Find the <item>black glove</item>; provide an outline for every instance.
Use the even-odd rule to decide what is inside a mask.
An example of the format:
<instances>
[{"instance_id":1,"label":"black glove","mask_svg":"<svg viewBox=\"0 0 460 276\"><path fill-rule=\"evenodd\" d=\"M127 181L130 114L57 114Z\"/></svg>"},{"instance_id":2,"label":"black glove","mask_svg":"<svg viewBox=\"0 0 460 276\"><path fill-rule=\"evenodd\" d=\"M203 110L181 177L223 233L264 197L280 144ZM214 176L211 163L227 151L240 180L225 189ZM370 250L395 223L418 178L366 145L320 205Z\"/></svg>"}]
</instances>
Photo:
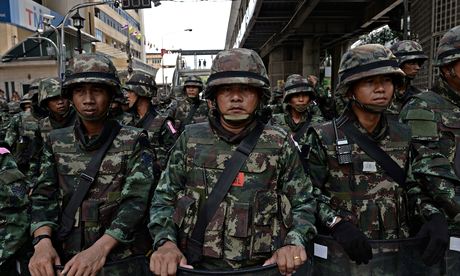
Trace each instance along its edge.
<instances>
[{"instance_id":1,"label":"black glove","mask_svg":"<svg viewBox=\"0 0 460 276\"><path fill-rule=\"evenodd\" d=\"M418 238L429 237L429 241L423 253L422 258L423 261L426 265L430 266L437 263L442 259L447 248L449 243L448 226L444 215L438 213L430 216L429 221L425 222L416 236Z\"/></svg>"},{"instance_id":2,"label":"black glove","mask_svg":"<svg viewBox=\"0 0 460 276\"><path fill-rule=\"evenodd\" d=\"M371 247L366 236L357 228L349 221L342 220L331 228L332 235L337 242L341 245L352 261L355 261L358 265L362 263L367 264L372 257L373 256Z\"/></svg>"}]
</instances>

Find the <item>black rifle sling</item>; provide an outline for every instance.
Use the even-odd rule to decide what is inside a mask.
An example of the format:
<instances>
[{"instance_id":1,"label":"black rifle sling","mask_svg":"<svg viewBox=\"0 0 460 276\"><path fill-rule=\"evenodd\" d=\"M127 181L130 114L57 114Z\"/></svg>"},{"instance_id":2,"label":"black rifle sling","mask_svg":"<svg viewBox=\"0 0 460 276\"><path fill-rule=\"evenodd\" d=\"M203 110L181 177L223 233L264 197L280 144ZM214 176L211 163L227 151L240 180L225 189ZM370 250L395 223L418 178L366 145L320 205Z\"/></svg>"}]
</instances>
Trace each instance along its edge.
<instances>
[{"instance_id":1,"label":"black rifle sling","mask_svg":"<svg viewBox=\"0 0 460 276\"><path fill-rule=\"evenodd\" d=\"M147 130L151 127L150 126L155 118L157 114L155 110L151 109L150 109L148 113L144 119L142 123L141 129L142 128Z\"/></svg>"},{"instance_id":2,"label":"black rifle sling","mask_svg":"<svg viewBox=\"0 0 460 276\"><path fill-rule=\"evenodd\" d=\"M241 141L236 150L232 155L230 159L226 162L226 166L212 190L207 200L202 205L199 211L195 226L190 238L188 239L186 252L188 263L191 264L195 263L201 260L202 254L202 250L204 239L205 230L223 200L228 192L233 182L241 168L246 161L249 155L255 147L259 138L263 131L265 124L261 122L258 122L255 128Z\"/></svg>"},{"instance_id":3,"label":"black rifle sling","mask_svg":"<svg viewBox=\"0 0 460 276\"><path fill-rule=\"evenodd\" d=\"M69 201L62 214L60 227L58 233L58 240L64 240L72 231L75 219L75 215L83 200L86 196L92 183L93 183L98 172L103 158L110 147L113 141L118 134L121 128L121 124L117 123L111 132L108 138L91 159L86 168L80 175L78 181L78 185L76 190Z\"/></svg>"},{"instance_id":4,"label":"black rifle sling","mask_svg":"<svg viewBox=\"0 0 460 276\"><path fill-rule=\"evenodd\" d=\"M190 124L190 123L200 104L200 100L199 102L193 104L186 118L181 124L181 132L185 127L186 125Z\"/></svg>"},{"instance_id":5,"label":"black rifle sling","mask_svg":"<svg viewBox=\"0 0 460 276\"><path fill-rule=\"evenodd\" d=\"M297 131L293 137L293 138L296 142L300 142L299 141L306 132L308 129L310 125L311 117L309 117L304 123L301 128Z\"/></svg>"},{"instance_id":6,"label":"black rifle sling","mask_svg":"<svg viewBox=\"0 0 460 276\"><path fill-rule=\"evenodd\" d=\"M353 124L349 119L340 128L346 135L346 136L351 138L357 143L360 148L364 151L378 163L392 179L396 182L402 187L406 187L406 174L404 170L383 150L380 147L376 142L372 140L366 135L360 132Z\"/></svg>"}]
</instances>

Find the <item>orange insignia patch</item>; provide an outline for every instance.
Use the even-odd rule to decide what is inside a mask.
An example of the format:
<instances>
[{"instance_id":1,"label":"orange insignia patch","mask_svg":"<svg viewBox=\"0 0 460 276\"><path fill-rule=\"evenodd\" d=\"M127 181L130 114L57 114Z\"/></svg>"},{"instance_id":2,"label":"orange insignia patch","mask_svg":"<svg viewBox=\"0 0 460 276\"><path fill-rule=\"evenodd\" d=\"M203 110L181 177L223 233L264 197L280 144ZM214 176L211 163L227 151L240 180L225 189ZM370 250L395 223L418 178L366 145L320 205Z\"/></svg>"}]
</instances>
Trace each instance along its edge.
<instances>
[{"instance_id":1,"label":"orange insignia patch","mask_svg":"<svg viewBox=\"0 0 460 276\"><path fill-rule=\"evenodd\" d=\"M240 172L239 172L234 181L232 184L232 186L239 187L243 187L244 183L244 173Z\"/></svg>"}]
</instances>

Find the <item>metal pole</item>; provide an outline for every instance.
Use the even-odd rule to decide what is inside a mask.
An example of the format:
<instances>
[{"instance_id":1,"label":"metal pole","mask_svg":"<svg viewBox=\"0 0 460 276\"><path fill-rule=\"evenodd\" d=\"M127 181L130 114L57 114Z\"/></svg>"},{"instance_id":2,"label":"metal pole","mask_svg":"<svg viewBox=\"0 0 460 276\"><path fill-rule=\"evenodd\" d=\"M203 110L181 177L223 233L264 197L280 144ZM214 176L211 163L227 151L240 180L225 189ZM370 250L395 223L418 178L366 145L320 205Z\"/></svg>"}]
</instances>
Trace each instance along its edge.
<instances>
[{"instance_id":1,"label":"metal pole","mask_svg":"<svg viewBox=\"0 0 460 276\"><path fill-rule=\"evenodd\" d=\"M404 10L403 27L403 40L407 40L408 38L408 21L409 11L408 13L409 5L409 0L404 0Z\"/></svg>"},{"instance_id":2,"label":"metal pole","mask_svg":"<svg viewBox=\"0 0 460 276\"><path fill-rule=\"evenodd\" d=\"M78 54L82 54L82 45L81 36L81 32L80 28L78 28L77 33L77 43L78 41L77 47L77 51L80 53Z\"/></svg>"},{"instance_id":3,"label":"metal pole","mask_svg":"<svg viewBox=\"0 0 460 276\"><path fill-rule=\"evenodd\" d=\"M128 78L130 77L133 71L132 62L132 54L131 49L130 36L129 29L129 25L128 23L127 38L127 42L126 46L127 48L128 66Z\"/></svg>"}]
</instances>

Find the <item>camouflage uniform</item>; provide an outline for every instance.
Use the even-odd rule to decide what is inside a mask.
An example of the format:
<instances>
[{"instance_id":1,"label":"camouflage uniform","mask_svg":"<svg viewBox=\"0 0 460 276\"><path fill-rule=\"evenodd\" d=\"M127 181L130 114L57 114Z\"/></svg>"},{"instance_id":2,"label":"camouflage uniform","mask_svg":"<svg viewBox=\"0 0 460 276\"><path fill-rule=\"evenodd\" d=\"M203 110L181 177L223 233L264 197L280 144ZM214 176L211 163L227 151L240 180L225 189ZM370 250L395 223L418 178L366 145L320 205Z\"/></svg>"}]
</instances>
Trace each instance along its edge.
<instances>
[{"instance_id":1,"label":"camouflage uniform","mask_svg":"<svg viewBox=\"0 0 460 276\"><path fill-rule=\"evenodd\" d=\"M110 113L110 117L113 118L119 122L124 125L133 126L135 122L133 121L135 120L134 115L128 112L123 111L122 105L127 104L129 104L128 100L126 99L124 95L118 95L112 100L120 105L115 109L111 106ZM125 88L122 89L125 90Z\"/></svg>"},{"instance_id":2,"label":"camouflage uniform","mask_svg":"<svg viewBox=\"0 0 460 276\"><path fill-rule=\"evenodd\" d=\"M450 86L442 74L437 80L431 91L424 92L412 97L402 110L400 116L401 120L411 126L413 138L416 143L434 151L438 151L447 157L454 168L457 176L460 177L460 108L460 91L457 91ZM436 56L436 65L440 67L449 67L460 60L460 27L455 27L447 32L440 40ZM455 199L457 207L450 203L454 197L454 193L441 193L444 189L444 185L431 185L430 190L435 196L450 218L450 228L451 234L460 237L460 224L458 212L458 205L460 202L460 185L456 182L455 191ZM448 271L449 275L454 275L460 270L460 253L452 251L448 251L447 255L457 260L453 262L448 260Z\"/></svg>"},{"instance_id":3,"label":"camouflage uniform","mask_svg":"<svg viewBox=\"0 0 460 276\"><path fill-rule=\"evenodd\" d=\"M38 93L38 82L33 82L29 90L28 94L24 95L20 104L21 106L27 103L33 104L30 110L23 111L15 115L11 120L6 134L5 141L9 147L11 149L20 170L25 174L32 177L34 173L30 169L30 165L39 161L39 147L35 138L35 134L38 129L41 117L37 114L34 101L35 97Z\"/></svg>"},{"instance_id":4,"label":"camouflage uniform","mask_svg":"<svg viewBox=\"0 0 460 276\"><path fill-rule=\"evenodd\" d=\"M173 117L176 111L178 102L173 96L175 95L169 95L166 93L162 93L160 92L156 98L154 104L155 109L159 112L159 113L164 114L170 117ZM177 86L173 88L173 93L175 93L175 90L180 90L182 94L182 88L181 86Z\"/></svg>"},{"instance_id":5,"label":"camouflage uniform","mask_svg":"<svg viewBox=\"0 0 460 276\"><path fill-rule=\"evenodd\" d=\"M165 166L167 161L170 148L172 147L176 139L177 131L173 125L174 120L172 118L158 112L154 108L150 101L148 112L140 119L136 109L136 104L132 107L135 118L134 126L146 130L148 133L151 146L156 155L157 161L156 171L158 178L160 172ZM156 96L157 89L156 84L152 76L141 73L134 73L126 84L126 89L135 93L140 97L145 97L151 100L151 98Z\"/></svg>"},{"instance_id":6,"label":"camouflage uniform","mask_svg":"<svg viewBox=\"0 0 460 276\"><path fill-rule=\"evenodd\" d=\"M380 123L370 135L360 123L349 106L336 122L338 134L337 138L331 121L312 127L308 132L308 143L311 147L309 158L309 166L315 194L318 201L318 211L319 227L324 229L323 234L329 234L328 228L337 216L355 225L369 239L387 240L408 238L410 234L419 229L409 229L412 224L439 212L430 198L423 193L425 187L434 183L445 184L455 178L451 169L443 164L437 164L444 171L445 175L439 175L435 165L426 162L437 157L420 155L412 148L410 128L394 120L388 119L383 110L374 112L372 106L362 104L353 98L356 105L361 105L362 109L381 114ZM339 72L340 80L337 94L344 97L354 82L366 77L380 75L392 75L394 80L405 75L397 66L396 59L389 50L380 45L373 44L356 47L343 55ZM334 253L328 257L329 261L319 261L316 269L324 273L329 272L333 275L352 274L354 270L369 275L391 275L398 271L398 260L391 259L398 252L397 248L386 252L380 247L374 250L374 258L369 265L357 270L355 265L350 262L334 264ZM349 120L358 130L377 143L406 173L406 186L402 187L370 156L341 130L341 126ZM338 139L347 139L352 149L350 154L352 162L348 164L339 164L336 150ZM413 267L414 272L425 274L424 265L420 263ZM376 64L373 70L363 69L370 64ZM337 260L343 257L336 255Z\"/></svg>"},{"instance_id":7,"label":"camouflage uniform","mask_svg":"<svg viewBox=\"0 0 460 276\"><path fill-rule=\"evenodd\" d=\"M27 192L27 184L26 177L19 171L13 158L5 148L0 148L0 270L2 275L15 275L16 265L15 260L19 257L18 253L27 240L29 227L28 201Z\"/></svg>"},{"instance_id":8,"label":"camouflage uniform","mask_svg":"<svg viewBox=\"0 0 460 276\"><path fill-rule=\"evenodd\" d=\"M283 89L285 89L278 86L273 90L272 95L272 97L270 101L269 107L271 108L272 112L272 114L277 114L282 113L284 112L283 107L282 98L283 100Z\"/></svg>"},{"instance_id":9,"label":"camouflage uniform","mask_svg":"<svg viewBox=\"0 0 460 276\"><path fill-rule=\"evenodd\" d=\"M420 44L414 41L406 40L394 43L390 49L397 58L401 69L405 62L418 62L422 64L429 58L423 52L423 50ZM395 92L394 98L391 105L387 110L387 114L393 114L396 119L402 108L407 101L414 95L421 93L422 91L416 87L410 84L412 78L406 76L404 80L407 87L405 90L400 89L396 89Z\"/></svg>"},{"instance_id":10,"label":"camouflage uniform","mask_svg":"<svg viewBox=\"0 0 460 276\"><path fill-rule=\"evenodd\" d=\"M266 125L254 149L243 166L206 230L203 249L203 261L194 265L195 268L216 269L230 269L262 264L278 248L289 244L306 246L316 232L313 212L316 204L311 195L311 184L303 172L293 144L283 129L275 126ZM200 208L213 188L238 144L254 127L258 120L263 120L258 114L240 134L230 134L221 126L219 115L216 111L207 122L187 126L174 147L167 167L162 176L155 192L150 213L150 231L154 239L154 245L165 239L175 242L181 250L185 250L187 237L191 235ZM269 99L269 83L264 66L260 58L254 51L245 49L232 49L219 53L213 62L205 96L214 101L216 86L235 83L251 85L263 91L264 102ZM219 72L240 71L242 76L218 77ZM261 75L258 79L245 75L244 70Z\"/></svg>"},{"instance_id":11,"label":"camouflage uniform","mask_svg":"<svg viewBox=\"0 0 460 276\"><path fill-rule=\"evenodd\" d=\"M200 99L199 95L194 98L187 97L185 93L187 86L193 86L198 87L200 92L203 88L203 85L201 79L194 77L189 77L184 83L183 92L186 97L184 101L178 101L178 103L174 116L176 123L176 128L181 132L185 127L184 121L185 121L187 117L193 106L197 106L196 110L193 116L187 124L191 124L203 122L207 121L208 113L208 107L206 101Z\"/></svg>"},{"instance_id":12,"label":"camouflage uniform","mask_svg":"<svg viewBox=\"0 0 460 276\"><path fill-rule=\"evenodd\" d=\"M153 182L152 165L152 155L148 148L148 141L145 133L140 129L123 125L103 158L97 175L79 209L71 234L62 241L61 261L65 262L77 253L89 247L106 233L120 242L108 255L106 263L123 259L130 256L146 254L150 247L147 228L143 225ZM78 118L74 126L53 130L44 146L40 174L37 185L31 196L31 233L43 226L48 226L57 231L62 211L62 206L66 206L77 186L79 177L94 155L110 134L112 128L119 124L116 120L107 119L100 135L90 138L86 136L81 124L83 119ZM121 93L119 81L115 67L109 59L103 56L94 54L82 54L71 60L63 86L63 97L71 97L72 86L82 83L90 83L103 84L111 87L112 95ZM129 264L115 274L124 275L140 275Z\"/></svg>"},{"instance_id":13,"label":"camouflage uniform","mask_svg":"<svg viewBox=\"0 0 460 276\"><path fill-rule=\"evenodd\" d=\"M8 127L10 118L8 110L8 106L7 102L3 99L0 99L0 141L4 141L5 137Z\"/></svg>"}]
</instances>

